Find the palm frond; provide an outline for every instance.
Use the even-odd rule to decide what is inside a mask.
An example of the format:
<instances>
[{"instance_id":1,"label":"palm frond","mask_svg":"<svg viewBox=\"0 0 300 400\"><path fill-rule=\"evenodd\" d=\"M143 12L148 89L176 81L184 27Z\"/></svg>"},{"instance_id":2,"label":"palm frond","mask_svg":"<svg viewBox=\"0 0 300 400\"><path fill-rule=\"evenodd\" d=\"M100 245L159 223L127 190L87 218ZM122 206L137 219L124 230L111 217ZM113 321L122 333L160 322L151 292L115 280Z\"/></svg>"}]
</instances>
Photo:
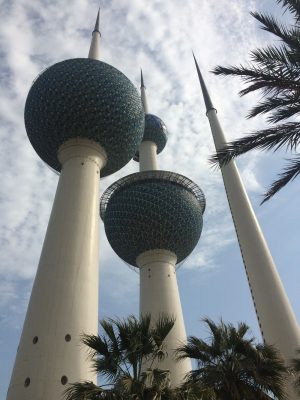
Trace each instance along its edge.
<instances>
[{"instance_id":1,"label":"palm frond","mask_svg":"<svg viewBox=\"0 0 300 400\"><path fill-rule=\"evenodd\" d=\"M257 20L262 24L261 29L269 32L280 38L283 42L292 48L299 48L300 43L299 36L293 34L293 30L285 25L277 21L273 16L265 14L258 12L251 12L250 14Z\"/></svg>"},{"instance_id":2,"label":"palm frond","mask_svg":"<svg viewBox=\"0 0 300 400\"><path fill-rule=\"evenodd\" d=\"M169 334L175 323L176 318L173 316L169 316L165 314L161 313L163 314L160 314L151 331L153 338L154 341L157 347L162 347L163 343L167 336Z\"/></svg>"},{"instance_id":3,"label":"palm frond","mask_svg":"<svg viewBox=\"0 0 300 400\"><path fill-rule=\"evenodd\" d=\"M218 165L221 167L229 163L233 159L254 149L261 150L266 149L275 151L283 147L285 147L290 150L295 150L300 140L300 123L294 122L278 125L274 127L251 133L240 139L228 143L225 147L220 149L210 159L210 163L213 165Z\"/></svg>"},{"instance_id":4,"label":"palm frond","mask_svg":"<svg viewBox=\"0 0 300 400\"><path fill-rule=\"evenodd\" d=\"M247 324L243 322L239 322L237 327L237 331L238 335L240 338L244 338L246 334L248 334L250 329L248 325ZM251 339L247 339L250 341L254 340L253 338L249 338Z\"/></svg>"},{"instance_id":5,"label":"palm frond","mask_svg":"<svg viewBox=\"0 0 300 400\"><path fill-rule=\"evenodd\" d=\"M256 64L262 68L270 68L276 73L278 67L287 67L291 69L292 76L296 77L299 76L299 72L297 69L299 62L299 51L293 51L285 45L273 46L270 45L262 49L258 49L260 48L251 51L250 54L251 61Z\"/></svg>"},{"instance_id":6,"label":"palm frond","mask_svg":"<svg viewBox=\"0 0 300 400\"><path fill-rule=\"evenodd\" d=\"M299 358L294 358L292 361L293 368L295 372L300 373L300 348L299 350L298 348L297 353L299 356Z\"/></svg>"},{"instance_id":7,"label":"palm frond","mask_svg":"<svg viewBox=\"0 0 300 400\"><path fill-rule=\"evenodd\" d=\"M113 351L116 355L116 353L120 353L119 344L119 340L116 333L114 328L115 324L114 325L114 320L110 319L107 320L102 320L101 319L100 324L105 333L106 337L110 344L110 351Z\"/></svg>"},{"instance_id":8,"label":"palm frond","mask_svg":"<svg viewBox=\"0 0 300 400\"><path fill-rule=\"evenodd\" d=\"M118 379L123 372L122 367L123 367L122 362L120 359L116 359L110 355L107 357L97 358L91 361L93 371L97 372L98 375L103 377L107 382L111 384L115 384Z\"/></svg>"},{"instance_id":9,"label":"palm frond","mask_svg":"<svg viewBox=\"0 0 300 400\"><path fill-rule=\"evenodd\" d=\"M142 314L140 317L140 323L142 335L146 337L147 336L149 335L151 326L151 315L149 314Z\"/></svg>"},{"instance_id":10,"label":"palm frond","mask_svg":"<svg viewBox=\"0 0 300 400\"><path fill-rule=\"evenodd\" d=\"M288 119L300 113L300 102L298 98L297 100L290 104L289 104L282 106L274 112L269 116L268 115L267 121L271 123L276 123L286 119Z\"/></svg>"},{"instance_id":11,"label":"palm frond","mask_svg":"<svg viewBox=\"0 0 300 400\"><path fill-rule=\"evenodd\" d=\"M158 391L162 391L167 388L170 388L170 371L168 370L163 370L156 368L152 369L148 369L142 373L143 383L144 381L147 387L154 386Z\"/></svg>"},{"instance_id":12,"label":"palm frond","mask_svg":"<svg viewBox=\"0 0 300 400\"><path fill-rule=\"evenodd\" d=\"M209 328L212 334L213 339L214 338L218 338L218 340L220 340L222 333L222 328L223 324L222 319L220 324L217 324L209 318L206 317L201 320L209 327Z\"/></svg>"},{"instance_id":13,"label":"palm frond","mask_svg":"<svg viewBox=\"0 0 300 400\"><path fill-rule=\"evenodd\" d=\"M85 382L70 384L68 388L64 391L64 400L101 400L99 399L108 400L121 400L116 395L113 390L104 390L93 383L94 382L85 381Z\"/></svg>"},{"instance_id":14,"label":"palm frond","mask_svg":"<svg viewBox=\"0 0 300 400\"><path fill-rule=\"evenodd\" d=\"M295 387L299 395L300 395L300 358L296 358L292 360L292 368L295 378ZM297 350L298 355L300 356L300 350Z\"/></svg>"},{"instance_id":15,"label":"palm frond","mask_svg":"<svg viewBox=\"0 0 300 400\"><path fill-rule=\"evenodd\" d=\"M184 383L180 389L180 391L184 400L217 400L217 396L216 391L200 382L193 382L192 384L190 383Z\"/></svg>"},{"instance_id":16,"label":"palm frond","mask_svg":"<svg viewBox=\"0 0 300 400\"><path fill-rule=\"evenodd\" d=\"M81 339L82 343L88 347L92 355L96 354L105 356L109 353L109 349L106 340L102 338L98 335L92 335L84 334Z\"/></svg>"},{"instance_id":17,"label":"palm frond","mask_svg":"<svg viewBox=\"0 0 300 400\"><path fill-rule=\"evenodd\" d=\"M194 336L190 336L188 339L187 344L185 344L177 348L175 353L178 361L187 358L198 360L201 362L208 362L211 356L210 353L210 348L208 344L203 340Z\"/></svg>"},{"instance_id":18,"label":"palm frond","mask_svg":"<svg viewBox=\"0 0 300 400\"><path fill-rule=\"evenodd\" d=\"M300 173L300 156L297 156L289 161L287 166L284 168L283 173L280 174L278 179L274 182L272 184L268 190L264 195L264 200L263 198L262 204L264 203L272 197L288 183L296 178Z\"/></svg>"},{"instance_id":19,"label":"palm frond","mask_svg":"<svg viewBox=\"0 0 300 400\"><path fill-rule=\"evenodd\" d=\"M129 374L125 374L121 376L115 387L122 393L126 393L128 394L133 392L134 391L133 388L135 386L136 382L133 377Z\"/></svg>"},{"instance_id":20,"label":"palm frond","mask_svg":"<svg viewBox=\"0 0 300 400\"><path fill-rule=\"evenodd\" d=\"M175 318L162 314L155 321L151 321L151 315L144 315L139 319L134 316L130 316L125 319L109 319L101 321L103 335L82 335L82 342L89 347L93 369L105 380L106 384L100 387L91 382L72 383L65 392L65 400L122 400L126 399L137 400L185 400L181 395L180 389L173 390L170 386L170 371L152 367L153 363L159 362L165 356L164 341L175 323ZM152 365L147 371L142 372L146 365Z\"/></svg>"},{"instance_id":21,"label":"palm frond","mask_svg":"<svg viewBox=\"0 0 300 400\"><path fill-rule=\"evenodd\" d=\"M293 21L286 24L279 21L272 15L259 12L250 13L261 25L262 29L276 36L278 40L276 44L256 49L250 52L251 63L237 66L217 66L212 72L218 75L240 77L245 84L244 88L239 92L240 96L259 91L263 99L249 111L247 118L252 118L262 114L267 115L267 123L275 124L299 115L300 109L300 0L277 0L278 4L282 6L283 10L292 13ZM285 145L289 150L294 150L300 142L299 129L299 123L288 123L275 126L268 129L258 131L230 143L222 149L218 150L216 154L210 160L212 164L222 166L228 163L232 159L253 149L277 150ZM297 160L292 162L272 185L265 195L263 203L271 197L298 174Z\"/></svg>"},{"instance_id":22,"label":"palm frond","mask_svg":"<svg viewBox=\"0 0 300 400\"><path fill-rule=\"evenodd\" d=\"M292 14L296 21L296 22L300 22L300 4L299 0L277 0L277 3L280 4L287 10Z\"/></svg>"},{"instance_id":23,"label":"palm frond","mask_svg":"<svg viewBox=\"0 0 300 400\"><path fill-rule=\"evenodd\" d=\"M276 123L284 119L287 119L300 112L300 99L298 95L295 99L295 96L283 96L275 98L273 97L268 97L251 109L246 118L252 118L260 114L264 114L270 112L272 112L270 116L266 119L271 123Z\"/></svg>"},{"instance_id":24,"label":"palm frond","mask_svg":"<svg viewBox=\"0 0 300 400\"><path fill-rule=\"evenodd\" d=\"M261 90L263 95L273 94L274 96L286 90L295 90L300 91L300 82L296 80L291 76L284 72L284 69L274 74L274 71L269 69L263 70L251 64L246 67L242 65L238 67L232 66L225 67L219 66L215 67L212 71L215 75L232 76L239 76L248 86L239 92L240 96L243 96L249 93Z\"/></svg>"},{"instance_id":25,"label":"palm frond","mask_svg":"<svg viewBox=\"0 0 300 400\"><path fill-rule=\"evenodd\" d=\"M185 389L200 386L200 388L208 388L214 393L217 399L229 399L270 400L274 397L279 400L285 400L285 394L283 388L287 378L287 370L282 359L273 347L264 344L256 345L253 338L248 336L249 327L243 323L239 323L237 327L232 324L227 324L222 321L215 323L208 319L204 320L211 330L211 334L206 343L206 352L207 357L203 359L201 351L197 367L188 374L186 382L183 386ZM202 344L203 341L189 338L186 347L193 343L200 344L201 347L205 348Z\"/></svg>"}]
</instances>

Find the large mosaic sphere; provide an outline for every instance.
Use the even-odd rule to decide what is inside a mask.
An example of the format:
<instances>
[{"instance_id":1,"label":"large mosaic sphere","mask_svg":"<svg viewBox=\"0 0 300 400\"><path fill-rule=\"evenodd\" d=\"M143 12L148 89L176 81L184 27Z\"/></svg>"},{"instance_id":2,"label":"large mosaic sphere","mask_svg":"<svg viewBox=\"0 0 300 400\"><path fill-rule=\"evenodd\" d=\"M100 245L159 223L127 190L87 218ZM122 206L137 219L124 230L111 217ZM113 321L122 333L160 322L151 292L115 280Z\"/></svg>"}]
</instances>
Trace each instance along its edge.
<instances>
[{"instance_id":1,"label":"large mosaic sphere","mask_svg":"<svg viewBox=\"0 0 300 400\"><path fill-rule=\"evenodd\" d=\"M167 142L167 130L166 126L162 120L158 117L152 114L145 114L145 126L144 130L143 141L150 141L154 142L157 146L157 154L159 154L164 148ZM139 161L139 152L137 151L134 157L134 161Z\"/></svg>"},{"instance_id":2,"label":"large mosaic sphere","mask_svg":"<svg viewBox=\"0 0 300 400\"><path fill-rule=\"evenodd\" d=\"M67 140L73 138L85 138L93 140L102 146L106 152L108 158L107 163L101 172L101 176L109 175L123 167L134 155L143 137L144 125L144 113L140 97L135 87L125 75L115 68L101 61L85 58L79 58L62 61L45 70L34 82L27 97L25 108L25 125L30 142L42 160L55 170L60 171L61 166L57 156L59 147Z\"/></svg>"},{"instance_id":3,"label":"large mosaic sphere","mask_svg":"<svg viewBox=\"0 0 300 400\"><path fill-rule=\"evenodd\" d=\"M127 176L117 181L106 190L101 199L101 216L104 222L107 238L113 249L123 260L136 267L136 260L139 255L148 250L161 249L172 251L177 255L177 263L179 263L191 253L200 238L203 222L202 217L205 207L205 201L204 194L198 186L187 178L181 175L166 171L146 171Z\"/></svg>"}]
</instances>

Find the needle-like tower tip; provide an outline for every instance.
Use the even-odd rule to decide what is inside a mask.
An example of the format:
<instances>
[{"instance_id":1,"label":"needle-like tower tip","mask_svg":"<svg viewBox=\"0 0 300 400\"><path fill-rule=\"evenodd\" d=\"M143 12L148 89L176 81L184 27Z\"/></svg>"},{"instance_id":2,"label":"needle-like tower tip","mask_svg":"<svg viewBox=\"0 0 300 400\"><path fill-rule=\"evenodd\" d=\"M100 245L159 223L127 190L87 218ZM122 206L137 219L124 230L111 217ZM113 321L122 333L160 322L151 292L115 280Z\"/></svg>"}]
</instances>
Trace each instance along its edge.
<instances>
[{"instance_id":1,"label":"needle-like tower tip","mask_svg":"<svg viewBox=\"0 0 300 400\"><path fill-rule=\"evenodd\" d=\"M196 67L200 83L202 91L205 104L207 113L210 109L214 109L216 110L212 103L211 99L206 86L202 75L198 64L194 54L194 52L192 52Z\"/></svg>"},{"instance_id":2,"label":"needle-like tower tip","mask_svg":"<svg viewBox=\"0 0 300 400\"><path fill-rule=\"evenodd\" d=\"M100 27L100 5L99 7L96 20L95 25L93 32L98 32L101 36Z\"/></svg>"}]
</instances>

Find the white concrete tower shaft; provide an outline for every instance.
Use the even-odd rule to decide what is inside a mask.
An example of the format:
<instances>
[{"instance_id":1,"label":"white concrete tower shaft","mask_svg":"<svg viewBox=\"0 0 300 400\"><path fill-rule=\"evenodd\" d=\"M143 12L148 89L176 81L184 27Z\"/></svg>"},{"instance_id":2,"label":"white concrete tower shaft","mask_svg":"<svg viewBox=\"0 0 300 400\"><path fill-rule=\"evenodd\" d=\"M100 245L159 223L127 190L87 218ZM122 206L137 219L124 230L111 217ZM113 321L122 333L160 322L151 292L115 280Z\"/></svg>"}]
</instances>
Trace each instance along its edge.
<instances>
[{"instance_id":1,"label":"white concrete tower shaft","mask_svg":"<svg viewBox=\"0 0 300 400\"><path fill-rule=\"evenodd\" d=\"M154 170L158 170L157 159L157 144L152 141L146 140L142 141L139 147L139 159L140 171ZM144 84L143 74L141 69L141 97L144 109L145 114L149 114L148 104L146 94L146 88Z\"/></svg>"},{"instance_id":2,"label":"white concrete tower shaft","mask_svg":"<svg viewBox=\"0 0 300 400\"><path fill-rule=\"evenodd\" d=\"M99 198L100 170L105 164L106 157L101 147L85 139L72 139L61 146L59 153L62 169L34 284L30 300L8 393L8 400L46 400L61 399L66 383L84 380L96 380L95 373L91 371L86 351L80 343L81 333L98 334L98 274L99 252Z\"/></svg>"},{"instance_id":3,"label":"white concrete tower shaft","mask_svg":"<svg viewBox=\"0 0 300 400\"><path fill-rule=\"evenodd\" d=\"M158 319L161 314L172 316L176 318L174 326L166 339L166 350L168 355L164 361L159 364L159 368L170 370L172 388L178 386L182 383L185 376L191 369L191 363L189 358L176 363L174 350L187 341L182 309L176 275L176 264L177 258L175 254L164 249L157 249L144 252L137 259L137 264L140 269L140 313L145 315L150 313L154 321ZM157 170L157 145L151 141L144 141L140 144L139 151L140 171ZM149 112L142 70L141 73L141 97L144 108L145 114Z\"/></svg>"},{"instance_id":4,"label":"white concrete tower shaft","mask_svg":"<svg viewBox=\"0 0 300 400\"><path fill-rule=\"evenodd\" d=\"M94 29L92 33L92 38L90 47L88 57L89 58L97 60L100 60L100 41L101 37L100 28L100 7L98 11L98 12Z\"/></svg>"},{"instance_id":5,"label":"white concrete tower shaft","mask_svg":"<svg viewBox=\"0 0 300 400\"><path fill-rule=\"evenodd\" d=\"M300 347L300 333L299 326L287 296L275 265L245 189L235 162L231 161L228 165L221 168L222 176L239 244L249 284L250 289L262 335L265 341L270 344L274 344L280 351L288 363L296 354L296 349ZM195 58L196 66L206 106L209 121L216 149L220 149L226 145L226 140L218 119L216 110L213 106L198 65Z\"/></svg>"},{"instance_id":6,"label":"white concrete tower shaft","mask_svg":"<svg viewBox=\"0 0 300 400\"><path fill-rule=\"evenodd\" d=\"M154 321L158 319L161 314L172 316L176 318L174 326L166 339L166 349L168 356L159 364L159 368L170 370L171 380L172 387L177 387L182 383L185 375L192 370L190 360L186 359L179 362L175 360L174 350L187 341L186 333L179 293L175 267L177 259L175 254L167 250L159 249L143 252L137 259L137 264L140 269L140 313L145 315L150 313Z\"/></svg>"},{"instance_id":7,"label":"white concrete tower shaft","mask_svg":"<svg viewBox=\"0 0 300 400\"><path fill-rule=\"evenodd\" d=\"M98 334L98 284L99 250L99 192L101 168L106 165L106 155L104 150L96 143L87 139L70 139L59 148L58 157L62 167L54 202L31 295L9 388L7 400L61 400L67 383L87 380L96 382L96 375L91 369L86 350L81 343L81 334Z\"/></svg>"}]
</instances>

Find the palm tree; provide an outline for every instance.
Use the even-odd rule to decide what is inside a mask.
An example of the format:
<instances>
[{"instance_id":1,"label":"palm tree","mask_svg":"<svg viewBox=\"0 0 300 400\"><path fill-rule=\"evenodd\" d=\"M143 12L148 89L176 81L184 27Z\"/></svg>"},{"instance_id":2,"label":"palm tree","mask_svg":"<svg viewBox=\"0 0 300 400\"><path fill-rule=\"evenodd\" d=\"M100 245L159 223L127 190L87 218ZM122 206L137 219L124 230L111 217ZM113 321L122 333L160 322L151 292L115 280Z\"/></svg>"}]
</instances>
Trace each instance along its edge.
<instances>
[{"instance_id":1,"label":"palm tree","mask_svg":"<svg viewBox=\"0 0 300 400\"><path fill-rule=\"evenodd\" d=\"M251 12L252 16L262 24L261 28L273 34L279 40L278 44L255 50L250 53L251 62L245 66L231 66L227 67L217 66L212 73L219 75L231 75L240 77L247 85L239 94L243 96L249 93L259 91L262 95L262 99L249 113L247 117L251 118L261 114L267 114L267 121L271 124L268 128L250 133L244 137L231 142L225 147L217 152L210 160L215 164L225 165L232 159L253 149L277 150L284 147L295 154L287 163L277 180L273 182L265 194L263 202L269 199L284 186L300 174L300 156L297 152L297 146L300 142L300 124L297 120L292 122L290 117L298 117L300 109L300 0L277 0L284 10L291 13L293 23L289 26L279 22L272 16L257 12Z\"/></svg>"},{"instance_id":2,"label":"palm tree","mask_svg":"<svg viewBox=\"0 0 300 400\"><path fill-rule=\"evenodd\" d=\"M295 358L292 362L292 366L293 372L295 376L295 387L299 395L300 395L300 358ZM299 348L298 353L300 356L300 350Z\"/></svg>"},{"instance_id":3,"label":"palm tree","mask_svg":"<svg viewBox=\"0 0 300 400\"><path fill-rule=\"evenodd\" d=\"M92 364L94 369L105 384L98 386L91 382L80 382L71 384L65 393L65 400L94 400L98 399L113 400L126 400L130 399L137 400L163 400L179 398L179 390L171 390L170 385L170 371L157 369L155 365L167 355L164 349L164 340L174 325L175 320L162 315L155 324L151 324L151 318L148 314L139 320L133 315L124 320L114 319L103 320L100 324L104 332L103 336L84 335L82 341L89 347Z\"/></svg>"},{"instance_id":4,"label":"palm tree","mask_svg":"<svg viewBox=\"0 0 300 400\"><path fill-rule=\"evenodd\" d=\"M237 329L231 324L220 323L216 325L211 319L203 319L210 331L210 338L206 341L193 336L188 338L188 343L177 350L178 359L190 358L196 361L198 367L190 372L185 386L192 387L200 386L214 391L216 400L262 400L274 398L281 400L285 398L283 387L285 383L287 370L283 361L273 347L265 344L255 344L253 338L246 337L250 329L245 323L239 323Z\"/></svg>"}]
</instances>

